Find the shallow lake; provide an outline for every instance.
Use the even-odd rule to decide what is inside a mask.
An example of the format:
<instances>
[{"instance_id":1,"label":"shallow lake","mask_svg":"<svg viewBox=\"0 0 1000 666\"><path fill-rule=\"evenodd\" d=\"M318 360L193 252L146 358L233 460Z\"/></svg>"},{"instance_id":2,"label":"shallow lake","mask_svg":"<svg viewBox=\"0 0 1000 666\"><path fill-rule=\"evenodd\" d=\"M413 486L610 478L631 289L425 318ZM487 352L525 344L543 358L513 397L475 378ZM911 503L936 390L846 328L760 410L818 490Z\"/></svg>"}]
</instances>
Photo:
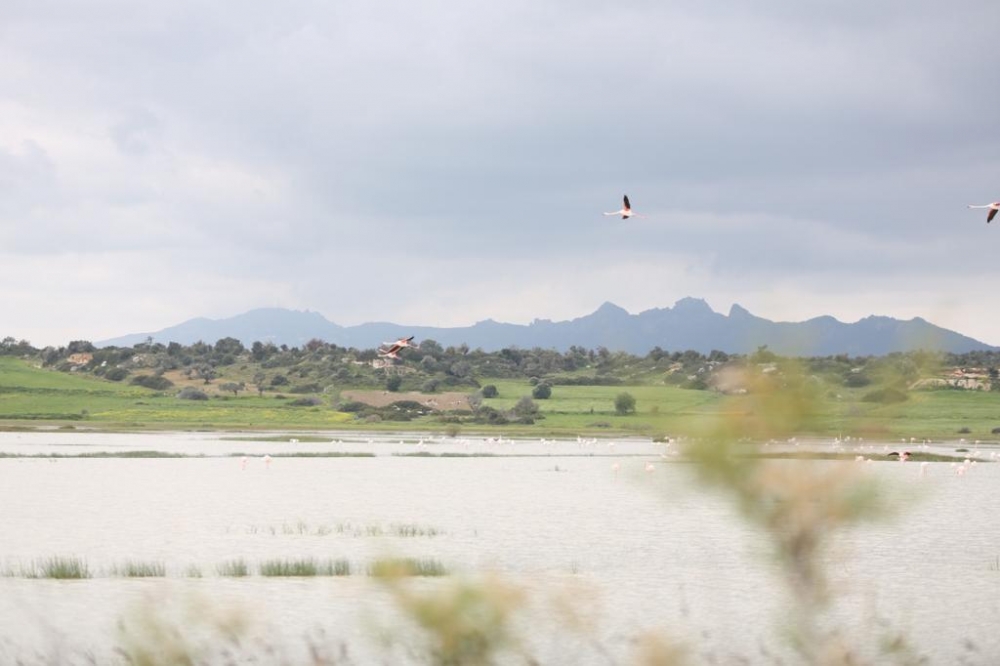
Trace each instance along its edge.
<instances>
[{"instance_id":1,"label":"shallow lake","mask_svg":"<svg viewBox=\"0 0 1000 666\"><path fill-rule=\"evenodd\" d=\"M63 454L154 450L190 458L0 457L0 663L121 663L117 648L152 614L168 620L189 640L227 630L238 619L242 640L226 658L239 663L303 663L311 654L348 655L347 663L407 663L407 651L383 647L375 638L379 629L404 632L384 586L365 573L373 561L392 556L437 561L458 579L493 575L524 590L530 602L519 620L528 651L542 663L631 663L636 636L650 630L687 644L693 663L796 663L781 637L788 606L766 537L742 521L728 499L697 484L691 466L650 440L500 441L468 438L436 439L417 434L289 436L278 441L221 433L110 434L55 432L0 433L0 454ZM959 476L951 463L929 463L872 462L864 466L900 510L895 517L835 536L826 564L838 594L835 614L860 640L876 645L880 636L898 633L932 663L1000 663L1000 465L983 462ZM306 559L347 561L352 575L281 578L259 575L261 562ZM36 563L52 557L79 558L92 576L81 581L25 577ZM157 563L164 571L151 579L121 575L128 563ZM283 457L293 453L373 453L370 457ZM223 575L232 561L248 565L247 577ZM416 581L426 587L446 584L446 577Z\"/></svg>"}]
</instances>

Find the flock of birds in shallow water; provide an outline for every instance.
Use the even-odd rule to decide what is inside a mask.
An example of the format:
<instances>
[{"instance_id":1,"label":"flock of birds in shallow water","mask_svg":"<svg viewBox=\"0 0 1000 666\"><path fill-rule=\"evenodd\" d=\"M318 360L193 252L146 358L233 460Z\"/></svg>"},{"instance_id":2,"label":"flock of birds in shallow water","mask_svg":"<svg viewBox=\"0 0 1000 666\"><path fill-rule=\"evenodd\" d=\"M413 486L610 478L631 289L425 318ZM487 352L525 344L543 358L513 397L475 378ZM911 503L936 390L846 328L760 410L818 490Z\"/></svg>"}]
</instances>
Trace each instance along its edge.
<instances>
[{"instance_id":1,"label":"flock of birds in shallow water","mask_svg":"<svg viewBox=\"0 0 1000 666\"><path fill-rule=\"evenodd\" d=\"M883 443L866 443L862 438L838 437L827 445L816 441L800 442L796 437L784 441L772 440L763 444L763 450L779 445L789 451L797 450L820 452L827 451L843 459L844 454L855 453L854 461L858 463L871 463L877 460L907 462L912 458L910 447L919 452L932 453L930 440L919 441L915 438L903 439L899 448ZM657 471L657 464L647 458L648 450L643 451L640 441L625 442L626 450L618 452L616 442L577 436L576 443L578 448L588 450L581 454L587 457L604 455L618 458L611 463L609 468L615 478L624 470L629 458L637 457L645 474ZM518 441L501 437L462 438L426 436L413 443L400 439L397 444L409 448L410 443L418 453L436 445L459 446L468 451L479 449L485 455L501 455L500 450ZM980 443L977 439L972 450L960 448L955 451L967 454L948 462L948 470L955 476L964 476L981 462L1000 462L1000 452L993 450L988 455L979 448ZM683 451L674 445L680 443L679 439L668 438L651 443L661 450L658 455L660 462L683 459ZM932 462L922 461L916 465L920 479L928 476ZM536 442L543 445L570 445L572 440L548 439L542 438ZM396 441L369 439L353 443L373 445L378 442L395 445ZM266 470L271 466L272 456L266 454L260 458ZM240 458L240 469L246 470L251 459L247 455ZM342 447L351 443L335 438L329 443ZM289 444L300 444L299 438L289 438ZM962 447L969 443L963 438L957 443ZM595 448L606 449L606 453L594 452ZM944 469L945 463L940 461L937 466ZM569 471L555 466L554 471ZM940 455L944 452L940 449L934 453Z\"/></svg>"}]
</instances>

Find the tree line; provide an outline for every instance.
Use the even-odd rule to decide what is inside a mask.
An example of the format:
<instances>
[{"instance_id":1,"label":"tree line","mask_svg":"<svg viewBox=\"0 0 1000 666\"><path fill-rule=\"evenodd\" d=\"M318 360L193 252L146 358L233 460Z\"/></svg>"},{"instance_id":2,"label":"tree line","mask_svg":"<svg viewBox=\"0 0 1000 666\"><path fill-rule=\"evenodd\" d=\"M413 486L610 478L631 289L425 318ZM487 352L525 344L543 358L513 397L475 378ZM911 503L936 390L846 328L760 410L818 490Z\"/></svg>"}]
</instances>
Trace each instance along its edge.
<instances>
[{"instance_id":1,"label":"tree line","mask_svg":"<svg viewBox=\"0 0 1000 666\"><path fill-rule=\"evenodd\" d=\"M225 381L224 391L238 392L250 386L256 391L279 390L295 393L321 392L327 386L384 386L391 390L421 390L429 392L459 387L481 388L483 379L527 379L548 387L571 384L602 385L664 383L692 389L710 389L712 376L721 368L745 366L760 367L795 362L804 370L850 387L862 387L872 383L911 381L940 372L945 367L976 367L996 378L1000 367L1000 352L987 350L958 354L924 351L894 353L879 357L840 355L794 359L782 358L763 346L750 354L730 354L717 350L704 354L694 350L668 351L657 346L644 355L572 346L567 350L509 347L490 353L464 344L445 347L430 338L401 352L399 361L382 361L375 347L366 349L346 348L314 338L299 348L255 340L248 348L237 338L224 337L211 344L201 341L188 345L155 342L152 338L130 347L97 347L89 341L75 340L64 346L35 348L28 341L7 337L0 340L0 355L24 357L58 370L89 373L113 381L127 380L153 388L165 388L164 372L179 371L187 377L210 383L221 376Z\"/></svg>"}]
</instances>

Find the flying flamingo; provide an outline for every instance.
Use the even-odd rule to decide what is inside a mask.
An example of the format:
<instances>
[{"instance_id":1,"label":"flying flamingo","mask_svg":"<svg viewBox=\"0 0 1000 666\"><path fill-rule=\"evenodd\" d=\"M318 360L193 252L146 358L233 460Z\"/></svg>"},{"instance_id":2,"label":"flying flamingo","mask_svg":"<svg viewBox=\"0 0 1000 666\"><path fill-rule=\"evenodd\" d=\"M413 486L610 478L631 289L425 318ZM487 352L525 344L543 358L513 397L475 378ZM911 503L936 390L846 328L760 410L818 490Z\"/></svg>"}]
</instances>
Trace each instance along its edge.
<instances>
[{"instance_id":1,"label":"flying flamingo","mask_svg":"<svg viewBox=\"0 0 1000 666\"><path fill-rule=\"evenodd\" d=\"M1000 210L1000 202L993 202L988 204L982 205L968 205L968 208L973 209L989 209L989 212L987 216L987 223L991 222L996 215L998 210Z\"/></svg>"},{"instance_id":2,"label":"flying flamingo","mask_svg":"<svg viewBox=\"0 0 1000 666\"><path fill-rule=\"evenodd\" d=\"M382 343L389 346L385 349L379 348L378 351L379 355L387 358L398 359L398 354L403 348L418 346L411 344L415 336L411 336L407 338L401 338L393 342Z\"/></svg>"},{"instance_id":3,"label":"flying flamingo","mask_svg":"<svg viewBox=\"0 0 1000 666\"><path fill-rule=\"evenodd\" d=\"M643 216L633 213L632 211L629 199L627 195L624 195L623 200L623 206L621 210L602 213L606 216L621 215L622 219L627 219L631 217L641 217Z\"/></svg>"}]
</instances>

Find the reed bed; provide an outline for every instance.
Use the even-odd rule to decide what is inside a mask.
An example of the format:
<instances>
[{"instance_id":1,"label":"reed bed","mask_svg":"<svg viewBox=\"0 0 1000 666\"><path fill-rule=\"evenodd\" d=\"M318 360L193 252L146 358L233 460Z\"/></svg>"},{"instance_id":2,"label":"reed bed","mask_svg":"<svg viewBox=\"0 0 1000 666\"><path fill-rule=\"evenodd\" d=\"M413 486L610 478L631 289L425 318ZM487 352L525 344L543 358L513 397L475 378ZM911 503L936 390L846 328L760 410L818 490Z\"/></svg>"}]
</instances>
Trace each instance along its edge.
<instances>
[{"instance_id":1,"label":"reed bed","mask_svg":"<svg viewBox=\"0 0 1000 666\"><path fill-rule=\"evenodd\" d=\"M449 575L447 569L439 560L428 558L391 558L374 562L369 567L368 571L370 576L382 578L415 577L436 577Z\"/></svg>"},{"instance_id":2,"label":"reed bed","mask_svg":"<svg viewBox=\"0 0 1000 666\"><path fill-rule=\"evenodd\" d=\"M228 560L216 566L217 573L221 576L226 577L245 577L249 575L249 567L246 560L240 558Z\"/></svg>"},{"instance_id":3,"label":"reed bed","mask_svg":"<svg viewBox=\"0 0 1000 666\"><path fill-rule=\"evenodd\" d=\"M257 534L262 533L274 536L280 535L302 535L325 536L333 535L357 537L372 537L433 538L446 533L438 527L414 523L391 523L385 526L378 524L357 524L349 522L312 526L301 520L294 523L284 523L279 526L271 525L266 526L250 525L246 528L246 534Z\"/></svg>"},{"instance_id":4,"label":"reed bed","mask_svg":"<svg viewBox=\"0 0 1000 666\"><path fill-rule=\"evenodd\" d=\"M86 561L82 558L55 556L34 561L26 568L22 567L21 576L28 578L71 579L86 579L91 578L91 573Z\"/></svg>"},{"instance_id":5,"label":"reed bed","mask_svg":"<svg viewBox=\"0 0 1000 666\"><path fill-rule=\"evenodd\" d=\"M324 561L319 561L311 559L274 559L261 562L258 569L261 576L270 577L323 576L350 576L352 568L350 562L345 559L331 559Z\"/></svg>"},{"instance_id":6,"label":"reed bed","mask_svg":"<svg viewBox=\"0 0 1000 666\"><path fill-rule=\"evenodd\" d=\"M120 565L112 566L109 573L113 576L132 578L161 577L166 577L166 565L162 562L151 562L133 561L129 560Z\"/></svg>"}]
</instances>

